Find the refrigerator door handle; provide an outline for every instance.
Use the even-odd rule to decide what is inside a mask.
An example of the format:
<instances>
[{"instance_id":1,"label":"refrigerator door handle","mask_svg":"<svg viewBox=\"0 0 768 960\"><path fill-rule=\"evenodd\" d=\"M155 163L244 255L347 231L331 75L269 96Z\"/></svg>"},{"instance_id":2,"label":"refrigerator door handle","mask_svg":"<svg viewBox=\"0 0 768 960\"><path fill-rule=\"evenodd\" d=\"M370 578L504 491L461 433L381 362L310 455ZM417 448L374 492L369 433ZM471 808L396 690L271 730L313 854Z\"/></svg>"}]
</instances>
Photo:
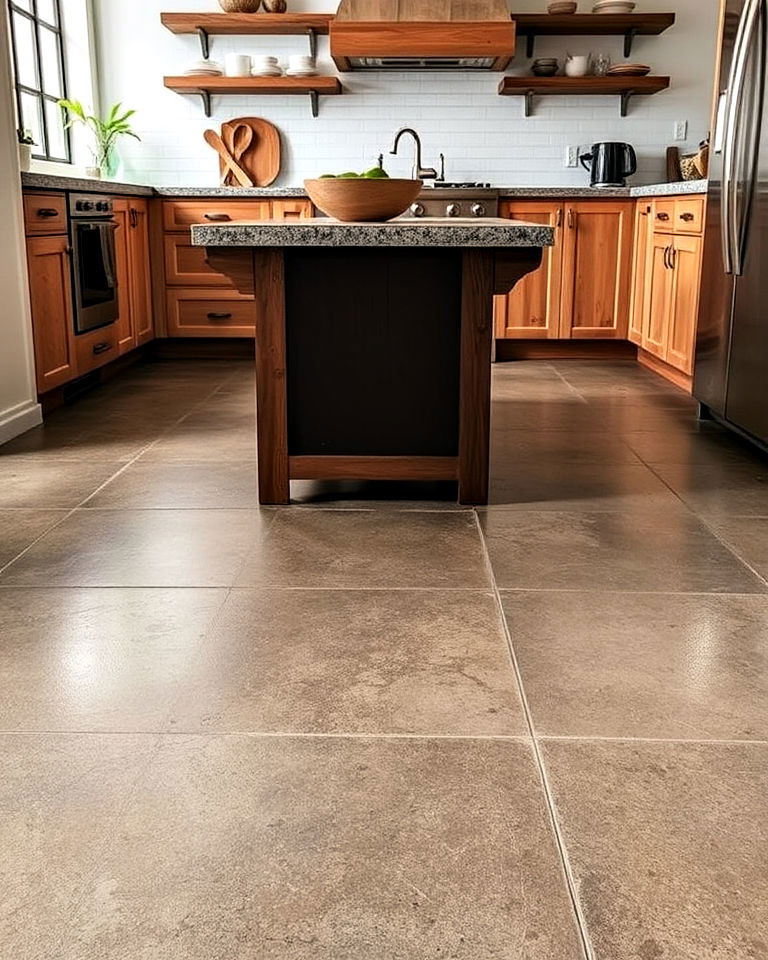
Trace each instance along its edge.
<instances>
[{"instance_id":1,"label":"refrigerator door handle","mask_svg":"<svg viewBox=\"0 0 768 960\"><path fill-rule=\"evenodd\" d=\"M734 275L739 276L743 275L751 216L751 210L755 192L761 131L761 124L759 119L752 127L753 140L746 144L742 168L737 170L735 191L740 183L745 183L743 206L740 219L735 221L734 244ZM747 102L748 108L753 110L758 118L762 118L764 95L765 61L766 56L765 45L765 0L757 0L745 50L755 54L755 71L758 83L750 90ZM738 112L741 121L741 102ZM747 91L747 85L743 83L743 89ZM746 69L747 56L745 56L745 73Z\"/></svg>"},{"instance_id":2,"label":"refrigerator door handle","mask_svg":"<svg viewBox=\"0 0 768 960\"><path fill-rule=\"evenodd\" d=\"M725 153L723 165L723 196L722 211L727 248L725 261L726 273L735 275L739 234L738 197L739 183L736 166L737 139L739 135L741 113L744 96L750 44L753 39L755 24L759 22L759 13L763 0L747 0L739 25L729 79L727 121Z\"/></svg>"},{"instance_id":3,"label":"refrigerator door handle","mask_svg":"<svg viewBox=\"0 0 768 960\"><path fill-rule=\"evenodd\" d=\"M746 41L751 14L755 7L756 0L747 0L738 27L725 97L723 144L723 162L721 210L721 233L725 274L733 274L734 266L733 246L734 232L733 228L735 212L733 208L735 179L734 174L734 155L737 130L737 121L739 98L739 81L743 85L746 63L747 46Z\"/></svg>"}]
</instances>

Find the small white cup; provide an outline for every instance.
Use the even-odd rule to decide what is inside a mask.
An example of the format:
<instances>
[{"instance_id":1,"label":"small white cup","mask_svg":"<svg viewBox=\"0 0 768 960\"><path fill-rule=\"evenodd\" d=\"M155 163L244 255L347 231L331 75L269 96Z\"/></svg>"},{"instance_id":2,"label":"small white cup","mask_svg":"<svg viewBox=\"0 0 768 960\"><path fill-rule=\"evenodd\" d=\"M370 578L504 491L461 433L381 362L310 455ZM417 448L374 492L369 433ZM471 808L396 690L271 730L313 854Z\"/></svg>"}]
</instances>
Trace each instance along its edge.
<instances>
[{"instance_id":1,"label":"small white cup","mask_svg":"<svg viewBox=\"0 0 768 960\"><path fill-rule=\"evenodd\" d=\"M224 71L226 76L231 77L241 77L250 76L252 66L251 61L251 57L247 55L235 54L230 53L225 55L224 62Z\"/></svg>"}]
</instances>

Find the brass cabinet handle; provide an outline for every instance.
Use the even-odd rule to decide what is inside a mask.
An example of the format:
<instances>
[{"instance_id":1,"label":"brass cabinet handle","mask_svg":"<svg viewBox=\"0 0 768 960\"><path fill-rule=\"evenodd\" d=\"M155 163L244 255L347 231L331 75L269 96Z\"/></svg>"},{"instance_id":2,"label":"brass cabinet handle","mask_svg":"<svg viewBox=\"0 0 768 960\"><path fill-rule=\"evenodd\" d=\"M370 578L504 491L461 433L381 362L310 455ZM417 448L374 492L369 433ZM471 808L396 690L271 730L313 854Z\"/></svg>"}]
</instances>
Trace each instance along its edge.
<instances>
[{"instance_id":1,"label":"brass cabinet handle","mask_svg":"<svg viewBox=\"0 0 768 960\"><path fill-rule=\"evenodd\" d=\"M670 220L670 217L668 213L664 212L661 212L656 215L657 219L661 221L666 222Z\"/></svg>"},{"instance_id":2,"label":"brass cabinet handle","mask_svg":"<svg viewBox=\"0 0 768 960\"><path fill-rule=\"evenodd\" d=\"M680 215L680 219L686 222L692 222L695 218L694 214L690 213L691 212L687 212Z\"/></svg>"},{"instance_id":3,"label":"brass cabinet handle","mask_svg":"<svg viewBox=\"0 0 768 960\"><path fill-rule=\"evenodd\" d=\"M556 217L556 227L557 229L561 228L562 224L563 211L562 207L558 209Z\"/></svg>"},{"instance_id":4,"label":"brass cabinet handle","mask_svg":"<svg viewBox=\"0 0 768 960\"><path fill-rule=\"evenodd\" d=\"M575 213L573 208L568 208L568 225L569 229L574 229L575 223Z\"/></svg>"},{"instance_id":5,"label":"brass cabinet handle","mask_svg":"<svg viewBox=\"0 0 768 960\"><path fill-rule=\"evenodd\" d=\"M206 317L210 320L227 320L232 318L232 313L221 313L209 312Z\"/></svg>"},{"instance_id":6,"label":"brass cabinet handle","mask_svg":"<svg viewBox=\"0 0 768 960\"><path fill-rule=\"evenodd\" d=\"M41 218L53 218L59 216L59 210L52 208L41 208L37 210L37 216Z\"/></svg>"},{"instance_id":7,"label":"brass cabinet handle","mask_svg":"<svg viewBox=\"0 0 768 960\"><path fill-rule=\"evenodd\" d=\"M211 221L229 221L231 218L229 214L225 213L205 213L204 218Z\"/></svg>"}]
</instances>

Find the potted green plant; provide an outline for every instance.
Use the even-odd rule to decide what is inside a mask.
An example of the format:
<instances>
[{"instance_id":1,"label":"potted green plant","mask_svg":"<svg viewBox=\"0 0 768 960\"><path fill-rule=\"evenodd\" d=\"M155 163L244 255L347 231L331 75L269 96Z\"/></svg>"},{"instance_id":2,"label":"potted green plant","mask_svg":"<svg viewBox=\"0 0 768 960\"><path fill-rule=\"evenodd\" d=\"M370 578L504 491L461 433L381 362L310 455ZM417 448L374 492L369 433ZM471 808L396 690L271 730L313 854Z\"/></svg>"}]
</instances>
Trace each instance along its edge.
<instances>
[{"instance_id":1,"label":"potted green plant","mask_svg":"<svg viewBox=\"0 0 768 960\"><path fill-rule=\"evenodd\" d=\"M19 166L21 172L27 172L30 168L32 156L32 148L36 145L30 130L26 129L17 129L18 144Z\"/></svg>"},{"instance_id":2,"label":"potted green plant","mask_svg":"<svg viewBox=\"0 0 768 960\"><path fill-rule=\"evenodd\" d=\"M61 100L57 103L67 112L70 118L66 126L71 127L76 123L80 123L90 131L93 139L91 150L95 165L88 169L89 174L99 178L104 177L111 179L117 170L118 158L115 147L120 137L128 135L140 141L139 136L132 130L128 121L135 114L135 110L122 111L122 103L114 104L105 118L101 118L93 114L87 114L81 101L71 100Z\"/></svg>"}]
</instances>

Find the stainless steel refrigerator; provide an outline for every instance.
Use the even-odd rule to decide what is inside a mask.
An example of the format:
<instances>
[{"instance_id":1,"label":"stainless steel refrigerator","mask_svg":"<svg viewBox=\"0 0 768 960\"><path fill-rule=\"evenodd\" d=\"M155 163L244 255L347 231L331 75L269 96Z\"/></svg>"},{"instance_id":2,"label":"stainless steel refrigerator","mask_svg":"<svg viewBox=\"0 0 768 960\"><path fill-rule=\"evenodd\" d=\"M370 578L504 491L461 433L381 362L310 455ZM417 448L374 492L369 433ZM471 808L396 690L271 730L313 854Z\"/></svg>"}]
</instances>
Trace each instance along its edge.
<instances>
[{"instance_id":1,"label":"stainless steel refrigerator","mask_svg":"<svg viewBox=\"0 0 768 960\"><path fill-rule=\"evenodd\" d=\"M704 265L693 393L702 406L702 415L710 414L763 445L768 445L768 121L766 87L766 33L768 29L768 0L726 0L717 108L711 151L710 188L704 251Z\"/></svg>"}]
</instances>

